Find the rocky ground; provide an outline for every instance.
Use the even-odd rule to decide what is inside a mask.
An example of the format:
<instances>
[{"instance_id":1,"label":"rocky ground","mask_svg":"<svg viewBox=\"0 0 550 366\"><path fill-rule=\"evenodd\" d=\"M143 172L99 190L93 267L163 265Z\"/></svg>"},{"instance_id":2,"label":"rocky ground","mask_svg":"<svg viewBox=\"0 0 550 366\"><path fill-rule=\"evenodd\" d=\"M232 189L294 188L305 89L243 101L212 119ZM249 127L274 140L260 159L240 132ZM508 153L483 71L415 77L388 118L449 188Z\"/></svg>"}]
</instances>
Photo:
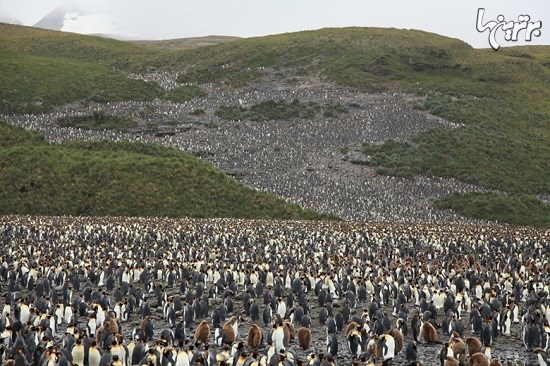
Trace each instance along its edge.
<instances>
[{"instance_id":1,"label":"rocky ground","mask_svg":"<svg viewBox=\"0 0 550 366\"><path fill-rule=\"evenodd\" d=\"M125 102L83 105L78 103L65 106L50 114L27 116L3 116L6 121L42 132L50 142L74 139L95 140L99 139L151 141L174 147L197 156L213 164L247 185L262 190L271 192L308 208L333 214L345 219L374 221L427 222L463 222L470 221L451 212L433 209L431 200L456 192L478 191L482 188L449 179L430 177L400 178L378 175L373 168L363 164L370 158L362 154L362 143L379 143L392 139L405 142L416 132L438 126L457 127L455 123L413 109L414 96L399 94L374 94L345 89L317 80L299 80L290 85L275 78L249 88L236 90L209 84L201 85L209 95L180 104L158 100L151 102ZM303 103L314 102L321 104L338 102L347 107L349 112L333 118L317 116L312 119L258 122L248 121L225 121L215 116L214 112L219 105L236 105L249 106L265 100L293 100L295 97ZM141 126L130 132L89 131L57 127L57 117L90 113L98 107L108 114L129 116L139 121ZM135 77L156 81L168 90L177 86L174 75L167 73L154 73ZM200 108L206 113L197 117L190 113Z\"/></svg>"}]
</instances>

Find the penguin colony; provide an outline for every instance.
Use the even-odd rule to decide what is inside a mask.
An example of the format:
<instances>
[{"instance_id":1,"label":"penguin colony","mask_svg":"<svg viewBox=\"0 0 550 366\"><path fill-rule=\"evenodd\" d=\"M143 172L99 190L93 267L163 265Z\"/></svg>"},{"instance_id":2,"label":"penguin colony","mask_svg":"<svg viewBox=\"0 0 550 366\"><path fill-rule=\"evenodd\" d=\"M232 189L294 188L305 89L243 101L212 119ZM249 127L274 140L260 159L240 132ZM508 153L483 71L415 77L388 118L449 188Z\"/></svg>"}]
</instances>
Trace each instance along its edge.
<instances>
[{"instance_id":1,"label":"penguin colony","mask_svg":"<svg viewBox=\"0 0 550 366\"><path fill-rule=\"evenodd\" d=\"M191 220L99 218L14 217L0 217L0 284L4 299L0 321L0 355L3 366L80 366L297 365L550 365L549 231L492 225L463 226L316 222L257 221L222 219Z\"/></svg>"}]
</instances>

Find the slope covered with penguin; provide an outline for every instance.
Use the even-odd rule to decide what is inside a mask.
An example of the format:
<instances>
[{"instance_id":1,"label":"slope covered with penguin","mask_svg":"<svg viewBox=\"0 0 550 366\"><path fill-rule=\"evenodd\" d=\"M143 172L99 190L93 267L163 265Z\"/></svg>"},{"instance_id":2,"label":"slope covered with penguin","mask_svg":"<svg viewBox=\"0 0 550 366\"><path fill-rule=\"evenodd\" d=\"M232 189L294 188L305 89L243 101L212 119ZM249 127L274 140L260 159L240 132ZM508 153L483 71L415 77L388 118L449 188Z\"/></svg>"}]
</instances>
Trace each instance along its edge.
<instances>
[{"instance_id":1,"label":"slope covered with penguin","mask_svg":"<svg viewBox=\"0 0 550 366\"><path fill-rule=\"evenodd\" d=\"M211 83L235 90L260 84L267 78L288 82L311 78L365 92L406 93L416 108L461 124L459 128L438 127L419 133L407 142L388 141L380 145L364 144L365 161L379 174L406 177L419 175L449 177L486 188L489 192L451 195L434 203L439 207L453 209L466 216L528 225L549 226L550 214L547 198L550 191L550 103L550 46L512 47L495 52L488 49L474 49L462 41L420 31L373 28L325 29L230 41L219 45L174 51L100 38L1 24L0 38L3 46L0 50L0 81L4 87L0 90L0 114L45 112L63 104L77 101L102 102L129 100L151 101L167 94L156 82L131 79L126 72L143 73L151 70L177 72L179 83Z\"/></svg>"}]
</instances>

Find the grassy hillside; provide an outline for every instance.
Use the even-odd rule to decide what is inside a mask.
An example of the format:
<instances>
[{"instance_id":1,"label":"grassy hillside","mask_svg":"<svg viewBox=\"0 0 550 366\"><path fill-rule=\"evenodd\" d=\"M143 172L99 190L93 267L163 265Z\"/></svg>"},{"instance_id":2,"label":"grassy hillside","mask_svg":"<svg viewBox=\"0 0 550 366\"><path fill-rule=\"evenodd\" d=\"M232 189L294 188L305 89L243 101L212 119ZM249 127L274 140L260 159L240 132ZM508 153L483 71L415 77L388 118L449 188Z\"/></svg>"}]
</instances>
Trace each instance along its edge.
<instances>
[{"instance_id":1,"label":"grassy hillside","mask_svg":"<svg viewBox=\"0 0 550 366\"><path fill-rule=\"evenodd\" d=\"M133 68L153 55L147 48L123 42L101 38L4 24L0 23L0 86L0 114L36 112L48 111L54 106L78 100L89 100L101 102L120 100L149 100L164 94L159 84L130 79L118 70Z\"/></svg>"},{"instance_id":2,"label":"grassy hillside","mask_svg":"<svg viewBox=\"0 0 550 366\"><path fill-rule=\"evenodd\" d=\"M159 50L172 51L176 51L186 49L191 49L200 47L216 45L222 43L224 43L238 39L240 37L210 35L212 36L181 38L177 39L159 40L149 40L131 41L131 43L139 44Z\"/></svg>"},{"instance_id":3,"label":"grassy hillside","mask_svg":"<svg viewBox=\"0 0 550 366\"><path fill-rule=\"evenodd\" d=\"M539 222L548 206L536 201L536 195L550 193L550 46L527 46L506 48L498 51L474 49L462 41L419 31L372 28L326 29L231 41L212 46L183 50L177 47L159 48L99 38L0 24L0 113L35 112L50 110L53 106L77 100L107 101L129 99L146 100L159 97L175 100L185 100L201 94L199 90L179 89L167 94L157 84L130 79L117 70L139 71L162 69L178 70L180 82L199 83L212 82L239 87L262 81L265 75L281 77L281 81L310 76L366 91L406 92L418 97L414 107L465 124L457 129L438 128L422 132L406 143L388 142L380 146L366 145L364 152L380 174L408 176L419 175L453 177L461 181L478 184L499 192L480 198L474 195L454 195L439 204L467 215L490 218L503 207L518 208L519 204L529 208L535 201L543 210L520 210L523 222ZM518 223L517 216L512 214L500 220ZM474 214L466 207L489 207Z\"/></svg>"},{"instance_id":4,"label":"grassy hillside","mask_svg":"<svg viewBox=\"0 0 550 366\"><path fill-rule=\"evenodd\" d=\"M176 150L153 145L122 143L68 143L60 145L52 145L45 142L40 136L0 122L0 214L73 215L158 216L226 217L300 219L322 219L327 217L289 204L271 195L247 188L211 166Z\"/></svg>"},{"instance_id":5,"label":"grassy hillside","mask_svg":"<svg viewBox=\"0 0 550 366\"><path fill-rule=\"evenodd\" d=\"M485 200L508 201L510 207L536 199L533 195L550 192L550 46L512 47L495 52L489 49L474 49L462 41L419 31L368 28L345 28L303 32L234 41L230 43L192 51L183 51L161 62L181 69L180 79L189 82L220 82L237 86L260 80L266 72L276 72L287 77L311 75L365 91L407 92L418 96L417 108L466 125L457 129L439 128L420 133L408 143L388 142L380 146L366 145L365 152L381 174L407 176L420 174L453 177L462 181L482 185L508 194L487 196ZM472 195L450 197L456 204L452 206L462 214L471 215L463 206L486 204ZM484 213L476 216L490 218L490 214ZM504 221L517 222L512 216ZM497 210L498 204L486 206ZM526 210L527 218L534 213Z\"/></svg>"}]
</instances>

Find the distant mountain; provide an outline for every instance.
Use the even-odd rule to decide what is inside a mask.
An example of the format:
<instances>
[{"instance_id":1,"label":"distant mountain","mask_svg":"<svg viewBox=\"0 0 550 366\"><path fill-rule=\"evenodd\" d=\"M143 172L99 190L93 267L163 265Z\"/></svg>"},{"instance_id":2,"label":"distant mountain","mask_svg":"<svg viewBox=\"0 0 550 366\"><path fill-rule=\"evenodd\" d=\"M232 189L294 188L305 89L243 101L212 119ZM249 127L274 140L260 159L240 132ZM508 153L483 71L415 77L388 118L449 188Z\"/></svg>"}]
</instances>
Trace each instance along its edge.
<instances>
[{"instance_id":1,"label":"distant mountain","mask_svg":"<svg viewBox=\"0 0 550 366\"><path fill-rule=\"evenodd\" d=\"M100 14L94 13L78 5L69 3L65 3L50 12L34 25L34 27L55 30L84 34L99 35L106 35L106 37L118 39L136 39L139 37L135 37L122 35L118 32L113 19L109 14Z\"/></svg>"},{"instance_id":2,"label":"distant mountain","mask_svg":"<svg viewBox=\"0 0 550 366\"><path fill-rule=\"evenodd\" d=\"M56 8L49 13L36 23L35 22L34 27L55 30L60 30L64 27L65 21L67 14L80 14L84 12L80 9L74 5L65 4Z\"/></svg>"}]
</instances>

